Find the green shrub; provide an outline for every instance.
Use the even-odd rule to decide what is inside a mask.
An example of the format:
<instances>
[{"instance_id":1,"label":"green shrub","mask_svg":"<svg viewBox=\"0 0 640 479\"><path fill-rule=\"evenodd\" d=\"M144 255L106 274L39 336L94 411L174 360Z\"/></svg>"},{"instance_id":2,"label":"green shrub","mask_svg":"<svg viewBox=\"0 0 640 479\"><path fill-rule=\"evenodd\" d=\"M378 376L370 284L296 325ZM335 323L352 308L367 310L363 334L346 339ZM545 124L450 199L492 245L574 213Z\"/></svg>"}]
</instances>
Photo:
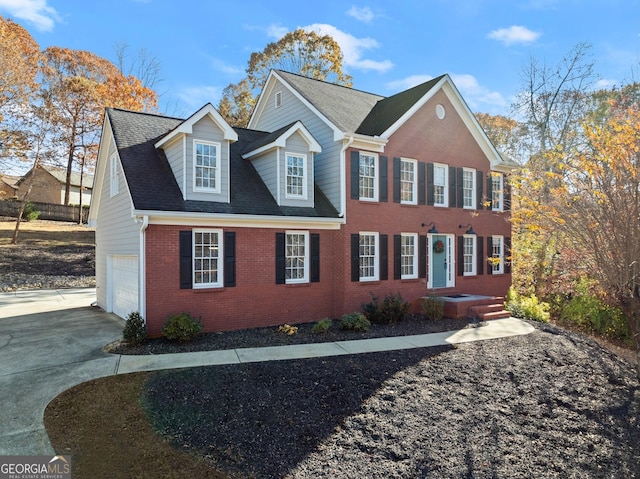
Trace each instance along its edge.
<instances>
[{"instance_id":1,"label":"green shrub","mask_svg":"<svg viewBox=\"0 0 640 479\"><path fill-rule=\"evenodd\" d=\"M163 335L169 339L184 342L190 341L197 337L203 327L200 319L196 319L186 312L183 313L169 316L167 321L163 326L162 331Z\"/></svg>"},{"instance_id":2,"label":"green shrub","mask_svg":"<svg viewBox=\"0 0 640 479\"><path fill-rule=\"evenodd\" d=\"M430 320L441 320L444 316L444 300L440 298L433 296L421 298L420 302L423 315Z\"/></svg>"},{"instance_id":3,"label":"green shrub","mask_svg":"<svg viewBox=\"0 0 640 479\"><path fill-rule=\"evenodd\" d=\"M612 339L629 340L632 336L628 324L624 315L619 308L613 307L608 305L595 295L586 291L580 291L581 294L573 296L566 302L561 305L560 310L560 320L574 324L590 332L595 333Z\"/></svg>"},{"instance_id":4,"label":"green shrub","mask_svg":"<svg viewBox=\"0 0 640 479\"><path fill-rule=\"evenodd\" d=\"M135 346L144 343L148 337L144 320L138 312L133 312L128 315L123 332L123 338L129 345Z\"/></svg>"},{"instance_id":5,"label":"green shrub","mask_svg":"<svg viewBox=\"0 0 640 479\"><path fill-rule=\"evenodd\" d=\"M411 304L408 302L404 302L402 297L399 293L395 295L390 293L385 296L380 303L378 296L371 294L373 301L362 305L364 313L371 323L376 324L392 324L403 320L406 315L411 311Z\"/></svg>"},{"instance_id":6,"label":"green shrub","mask_svg":"<svg viewBox=\"0 0 640 479\"><path fill-rule=\"evenodd\" d=\"M22 219L28 222L33 221L38 219L41 213L36 209L34 205L31 201L27 200L24 206L24 209L22 215Z\"/></svg>"},{"instance_id":7,"label":"green shrub","mask_svg":"<svg viewBox=\"0 0 640 479\"><path fill-rule=\"evenodd\" d=\"M540 301L534 294L527 296L520 296L513 287L510 287L505 302L505 307L514 317L524 319L532 320L540 322L548 322L550 317L549 311L550 307L548 303Z\"/></svg>"},{"instance_id":8,"label":"green shrub","mask_svg":"<svg viewBox=\"0 0 640 479\"><path fill-rule=\"evenodd\" d=\"M370 329L371 323L366 317L365 315L359 312L352 313L343 315L339 323L339 328L343 330L347 330L359 332L366 332Z\"/></svg>"},{"instance_id":9,"label":"green shrub","mask_svg":"<svg viewBox=\"0 0 640 479\"><path fill-rule=\"evenodd\" d=\"M329 330L332 325L332 323L331 319L327 318L323 318L314 325L311 331L314 334L320 334L325 333Z\"/></svg>"}]
</instances>

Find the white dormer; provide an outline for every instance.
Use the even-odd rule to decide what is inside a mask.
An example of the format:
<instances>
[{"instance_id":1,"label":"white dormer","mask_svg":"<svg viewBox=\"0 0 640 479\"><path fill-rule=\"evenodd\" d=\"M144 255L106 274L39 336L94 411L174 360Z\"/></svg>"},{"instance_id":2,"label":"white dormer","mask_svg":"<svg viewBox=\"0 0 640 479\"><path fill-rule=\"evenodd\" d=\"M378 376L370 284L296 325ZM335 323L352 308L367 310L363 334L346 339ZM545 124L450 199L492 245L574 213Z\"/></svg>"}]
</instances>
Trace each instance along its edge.
<instances>
[{"instance_id":1,"label":"white dormer","mask_svg":"<svg viewBox=\"0 0 640 479\"><path fill-rule=\"evenodd\" d=\"M164 151L181 190L185 200L230 202L230 190L229 186L230 176L230 144L238 140L238 135L209 102L177 127L155 143L155 147Z\"/></svg>"},{"instance_id":2,"label":"white dormer","mask_svg":"<svg viewBox=\"0 0 640 479\"><path fill-rule=\"evenodd\" d=\"M276 202L281 206L314 207L314 154L321 151L320 145L301 122L298 121L266 136L263 140L255 142L243 156L244 159L250 160L269 189Z\"/></svg>"}]
</instances>

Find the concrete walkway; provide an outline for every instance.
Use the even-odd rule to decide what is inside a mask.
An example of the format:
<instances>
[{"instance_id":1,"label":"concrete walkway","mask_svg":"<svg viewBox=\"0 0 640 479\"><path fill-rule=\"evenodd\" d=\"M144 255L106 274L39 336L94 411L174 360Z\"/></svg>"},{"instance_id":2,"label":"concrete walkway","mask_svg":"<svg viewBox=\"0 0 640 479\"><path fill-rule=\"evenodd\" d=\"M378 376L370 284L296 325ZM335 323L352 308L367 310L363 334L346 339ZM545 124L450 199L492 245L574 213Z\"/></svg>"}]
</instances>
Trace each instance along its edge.
<instances>
[{"instance_id":1,"label":"concrete walkway","mask_svg":"<svg viewBox=\"0 0 640 479\"><path fill-rule=\"evenodd\" d=\"M436 346L528 334L535 330L525 322L512 318L491 321L486 326L458 331L411 336L259 348L253 348L146 356L111 355L102 351L103 346L122 337L124 323L120 318L91 306L95 299L95 288L83 289L29 291L0 294L0 455L50 455L54 453L43 425L44 412L48 403L59 394L76 385L96 378L142 371L252 362L333 356Z\"/></svg>"}]
</instances>

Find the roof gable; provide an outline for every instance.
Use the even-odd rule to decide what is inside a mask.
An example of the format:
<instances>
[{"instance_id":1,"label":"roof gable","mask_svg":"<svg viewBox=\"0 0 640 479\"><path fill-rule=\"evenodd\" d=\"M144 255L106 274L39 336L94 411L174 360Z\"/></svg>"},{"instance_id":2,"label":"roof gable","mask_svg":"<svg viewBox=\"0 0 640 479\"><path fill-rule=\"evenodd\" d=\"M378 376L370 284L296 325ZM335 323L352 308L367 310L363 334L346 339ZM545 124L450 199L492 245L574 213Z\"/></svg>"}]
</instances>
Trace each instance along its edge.
<instances>
[{"instance_id":1,"label":"roof gable","mask_svg":"<svg viewBox=\"0 0 640 479\"><path fill-rule=\"evenodd\" d=\"M299 120L282 128L272 133L268 134L262 138L246 146L243 150L243 158L247 159L277 147L283 148L286 147L286 142L289 137L298 132L299 132L309 146L309 151L316 153L321 152L321 146Z\"/></svg>"},{"instance_id":2,"label":"roof gable","mask_svg":"<svg viewBox=\"0 0 640 479\"><path fill-rule=\"evenodd\" d=\"M184 134L193 134L193 125L206 116L207 116L222 130L224 139L230 141L234 142L238 140L237 134L218 112L211 103L206 103L202 108L185 120L157 142L155 146L159 148L167 144L177 137Z\"/></svg>"}]
</instances>

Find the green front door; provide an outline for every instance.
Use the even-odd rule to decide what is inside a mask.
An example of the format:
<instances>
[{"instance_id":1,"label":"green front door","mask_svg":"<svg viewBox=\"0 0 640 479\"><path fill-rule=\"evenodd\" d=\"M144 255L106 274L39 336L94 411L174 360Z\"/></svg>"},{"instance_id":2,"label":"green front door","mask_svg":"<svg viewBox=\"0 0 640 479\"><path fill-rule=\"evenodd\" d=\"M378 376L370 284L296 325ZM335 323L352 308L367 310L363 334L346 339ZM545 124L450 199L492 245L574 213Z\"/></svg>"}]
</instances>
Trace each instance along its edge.
<instances>
[{"instance_id":1,"label":"green front door","mask_svg":"<svg viewBox=\"0 0 640 479\"><path fill-rule=\"evenodd\" d=\"M443 288L447 287L448 266L447 257L447 237L444 235L433 235L431 238L431 268L432 288Z\"/></svg>"}]
</instances>

